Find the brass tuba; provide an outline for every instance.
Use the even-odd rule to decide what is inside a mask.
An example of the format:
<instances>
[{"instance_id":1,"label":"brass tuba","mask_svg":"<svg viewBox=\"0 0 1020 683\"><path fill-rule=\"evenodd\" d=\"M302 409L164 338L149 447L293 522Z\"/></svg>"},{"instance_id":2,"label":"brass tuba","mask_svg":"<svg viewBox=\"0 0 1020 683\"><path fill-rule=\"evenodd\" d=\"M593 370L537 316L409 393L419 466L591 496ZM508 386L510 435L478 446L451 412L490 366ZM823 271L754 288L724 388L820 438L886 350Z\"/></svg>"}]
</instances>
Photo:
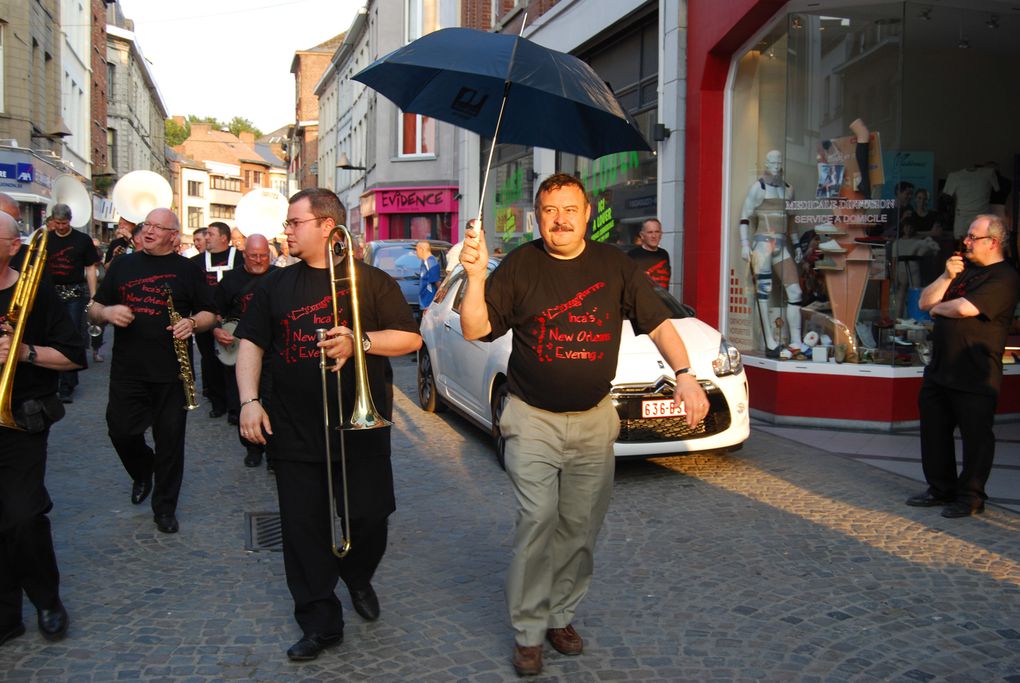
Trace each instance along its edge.
<instances>
[{"instance_id":1,"label":"brass tuba","mask_svg":"<svg viewBox=\"0 0 1020 683\"><path fill-rule=\"evenodd\" d=\"M327 481L330 513L331 548L334 555L341 559L351 550L350 521L346 467L345 432L367 430L387 427L392 424L377 411L372 400L367 371L365 353L362 344L363 333L360 318L360 311L352 236L345 226L337 226L329 234L325 247L326 262L330 276L333 320L334 325L339 325L337 283L347 279L350 285L351 323L356 386L355 401L350 420L343 421L343 409L341 376L338 368L336 376L339 420L341 424L334 428L340 431L340 455L341 475L344 497L343 529L338 536L336 500L334 496L330 442L331 422L327 390L329 369L325 352L320 354L320 364L326 457ZM348 268L348 278L338 277L337 268L346 261ZM317 338L320 342L326 339L327 329L317 329Z\"/></svg>"},{"instance_id":2,"label":"brass tuba","mask_svg":"<svg viewBox=\"0 0 1020 683\"><path fill-rule=\"evenodd\" d=\"M0 374L0 426L12 429L22 429L15 421L12 411L12 397L14 376L18 362L18 350L25 331L25 326L36 296L45 265L48 230L44 227L37 230L32 236L24 259L21 273L16 285L7 313L7 321L13 328L10 352Z\"/></svg>"}]
</instances>

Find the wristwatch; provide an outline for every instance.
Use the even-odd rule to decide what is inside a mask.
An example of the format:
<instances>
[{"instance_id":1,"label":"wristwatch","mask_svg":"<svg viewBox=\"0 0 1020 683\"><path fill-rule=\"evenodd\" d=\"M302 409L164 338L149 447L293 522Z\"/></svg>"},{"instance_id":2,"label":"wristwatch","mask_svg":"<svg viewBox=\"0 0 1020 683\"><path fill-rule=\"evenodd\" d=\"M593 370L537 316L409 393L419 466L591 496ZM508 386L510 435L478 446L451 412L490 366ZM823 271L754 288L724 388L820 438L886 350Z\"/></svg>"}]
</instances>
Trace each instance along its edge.
<instances>
[{"instance_id":1,"label":"wristwatch","mask_svg":"<svg viewBox=\"0 0 1020 683\"><path fill-rule=\"evenodd\" d=\"M35 348L32 344L28 344L28 354L27 358L27 362L34 365L36 361L37 357L37 353Z\"/></svg>"},{"instance_id":2,"label":"wristwatch","mask_svg":"<svg viewBox=\"0 0 1020 683\"><path fill-rule=\"evenodd\" d=\"M372 346L372 342L366 333L362 332L362 344L364 352L369 352Z\"/></svg>"}]
</instances>

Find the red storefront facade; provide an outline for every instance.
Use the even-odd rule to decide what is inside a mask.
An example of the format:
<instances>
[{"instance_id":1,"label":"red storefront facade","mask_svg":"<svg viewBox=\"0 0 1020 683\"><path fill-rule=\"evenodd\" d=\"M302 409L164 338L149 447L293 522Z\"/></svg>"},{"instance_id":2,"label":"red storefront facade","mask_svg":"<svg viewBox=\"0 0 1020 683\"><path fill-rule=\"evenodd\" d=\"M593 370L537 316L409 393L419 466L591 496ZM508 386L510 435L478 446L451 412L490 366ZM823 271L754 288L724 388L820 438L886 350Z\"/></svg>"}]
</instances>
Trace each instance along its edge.
<instances>
[{"instance_id":1,"label":"red storefront facade","mask_svg":"<svg viewBox=\"0 0 1020 683\"><path fill-rule=\"evenodd\" d=\"M841 76L843 95L832 95L846 111L845 120L832 116L829 130L845 130L847 123L866 109L881 132L884 153L903 156L903 150L926 148L908 134L929 124L909 109L918 95L899 83L916 68L931 69L938 65L920 30L932 13L922 15L925 7L912 2L876 3L862 10L859 2L787 2L783 0L689 0L687 21L684 192L683 297L705 321L718 326L733 340L749 327L753 339L759 318L753 314L754 285L739 281L749 266L740 259L736 233L736 207L747 185L745 168L736 169L738 129L762 125L749 122L746 107L736 112L734 102L747 94L734 95L734 85L753 50L763 64L789 50L785 91L776 98L785 109L774 136L761 141L756 133L749 156L760 160L767 149L784 150L792 177L796 170L799 137L809 137L797 128L798 107L797 74L797 59L808 29L831 30L817 39L823 59L836 49L845 50L833 72ZM829 349L829 362L815 362L809 354L785 361L752 347L743 349L751 391L751 406L756 416L779 423L892 429L917 424L916 396L924 372L922 363L890 354L888 362L879 349L863 363L834 363ZM901 89L886 96L880 87L876 96L891 100L880 111L868 100L852 100L851 68L875 70L882 59L899 65L888 80ZM877 319L896 318L897 304L888 291L896 288L894 261L884 276L873 276L857 305L873 306ZM1007 365L998 413L1020 415L1020 374L1017 365ZM959 151L931 144L932 196L943 185L945 172L957 167ZM874 190L874 207L892 207L889 190L897 179L886 159L884 188ZM813 171L814 149L801 154L802 177ZM744 326L738 330L734 301L748 303ZM898 326L874 345L908 335ZM879 338L881 324L863 317L866 329ZM845 36L846 49L830 41L841 30ZM814 318L814 311L803 311L804 332ZM798 188L814 198L814 187L803 181ZM899 216L891 208L888 219L895 232ZM990 140L985 158L999 158ZM811 131L817 139L826 136L824 125ZM819 76L804 86L822 88ZM849 325L851 339L855 337L856 316ZM827 77L824 84L827 99L831 82ZM1008 144L1001 144L1006 165ZM769 96L761 85L761 101Z\"/></svg>"}]
</instances>

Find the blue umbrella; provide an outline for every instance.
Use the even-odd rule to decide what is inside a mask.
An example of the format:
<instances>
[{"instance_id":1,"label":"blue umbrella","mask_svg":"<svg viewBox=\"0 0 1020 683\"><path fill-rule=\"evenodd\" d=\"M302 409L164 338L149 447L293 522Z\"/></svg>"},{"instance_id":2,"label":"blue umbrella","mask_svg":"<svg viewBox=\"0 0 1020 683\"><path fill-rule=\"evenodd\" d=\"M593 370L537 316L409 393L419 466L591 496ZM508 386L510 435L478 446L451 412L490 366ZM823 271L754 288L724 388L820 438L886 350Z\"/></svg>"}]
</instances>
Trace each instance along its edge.
<instances>
[{"instance_id":1,"label":"blue umbrella","mask_svg":"<svg viewBox=\"0 0 1020 683\"><path fill-rule=\"evenodd\" d=\"M447 28L430 33L383 57L352 77L373 88L405 111L428 116L493 138L494 142L511 143L559 150L591 158L622 151L651 149L605 82L586 64L575 57L536 44L517 35L485 32L466 28ZM489 176L487 167L482 195Z\"/></svg>"}]
</instances>

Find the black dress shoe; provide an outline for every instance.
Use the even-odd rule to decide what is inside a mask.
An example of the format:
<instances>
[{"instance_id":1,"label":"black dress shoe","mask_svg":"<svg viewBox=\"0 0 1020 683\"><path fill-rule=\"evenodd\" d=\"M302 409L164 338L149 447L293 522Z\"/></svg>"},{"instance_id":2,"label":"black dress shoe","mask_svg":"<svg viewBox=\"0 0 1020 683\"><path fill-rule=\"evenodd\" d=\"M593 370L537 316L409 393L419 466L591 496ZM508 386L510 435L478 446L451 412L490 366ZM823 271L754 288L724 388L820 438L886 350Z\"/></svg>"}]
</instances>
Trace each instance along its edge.
<instances>
[{"instance_id":1,"label":"black dress shoe","mask_svg":"<svg viewBox=\"0 0 1020 683\"><path fill-rule=\"evenodd\" d=\"M213 408L208 414L210 418L218 418L224 415L226 412L225 410Z\"/></svg>"},{"instance_id":2,"label":"black dress shoe","mask_svg":"<svg viewBox=\"0 0 1020 683\"><path fill-rule=\"evenodd\" d=\"M153 483L152 478L150 477L145 480L137 480L133 482L131 497L131 502L136 505L141 504L149 495L152 489Z\"/></svg>"},{"instance_id":3,"label":"black dress shoe","mask_svg":"<svg viewBox=\"0 0 1020 683\"><path fill-rule=\"evenodd\" d=\"M239 423L239 418L237 413L232 412L228 412L227 417L227 423L230 425L237 426Z\"/></svg>"},{"instance_id":4,"label":"black dress shoe","mask_svg":"<svg viewBox=\"0 0 1020 683\"><path fill-rule=\"evenodd\" d=\"M909 506L920 507L929 507L944 506L952 502L948 499L941 496L937 496L926 490L907 499L905 503Z\"/></svg>"},{"instance_id":5,"label":"black dress shoe","mask_svg":"<svg viewBox=\"0 0 1020 683\"><path fill-rule=\"evenodd\" d=\"M350 593L352 604L355 610L360 616L369 621L373 621L379 618L380 612L379 602L376 593L370 584L366 587L361 589L350 589Z\"/></svg>"},{"instance_id":6,"label":"black dress shoe","mask_svg":"<svg viewBox=\"0 0 1020 683\"><path fill-rule=\"evenodd\" d=\"M25 628L24 624L19 622L18 624L7 628L0 629L0 645L2 645L8 641L25 634Z\"/></svg>"},{"instance_id":7,"label":"black dress shoe","mask_svg":"<svg viewBox=\"0 0 1020 683\"><path fill-rule=\"evenodd\" d=\"M163 533L170 534L177 533L179 529L179 524L174 514L170 513L158 514L154 516L154 520L159 531Z\"/></svg>"},{"instance_id":8,"label":"black dress shoe","mask_svg":"<svg viewBox=\"0 0 1020 683\"><path fill-rule=\"evenodd\" d=\"M982 502L975 505L967 501L954 501L944 506L941 512L941 516L948 518L960 518L978 514L984 511L984 505Z\"/></svg>"},{"instance_id":9,"label":"black dress shoe","mask_svg":"<svg viewBox=\"0 0 1020 683\"><path fill-rule=\"evenodd\" d=\"M56 641L65 637L69 623L69 618L66 610L60 601L58 600L56 607L52 609L38 610L38 626L41 633L45 639L52 641Z\"/></svg>"},{"instance_id":10,"label":"black dress shoe","mask_svg":"<svg viewBox=\"0 0 1020 683\"><path fill-rule=\"evenodd\" d=\"M249 450L244 459L245 466L251 468L258 467L262 461L262 456L261 452L253 450Z\"/></svg>"},{"instance_id":11,"label":"black dress shoe","mask_svg":"<svg viewBox=\"0 0 1020 683\"><path fill-rule=\"evenodd\" d=\"M310 661L316 659L322 651L330 647L336 646L342 643L343 638L342 634L329 635L311 634L304 636L296 643L287 650L287 656L292 661Z\"/></svg>"}]
</instances>

